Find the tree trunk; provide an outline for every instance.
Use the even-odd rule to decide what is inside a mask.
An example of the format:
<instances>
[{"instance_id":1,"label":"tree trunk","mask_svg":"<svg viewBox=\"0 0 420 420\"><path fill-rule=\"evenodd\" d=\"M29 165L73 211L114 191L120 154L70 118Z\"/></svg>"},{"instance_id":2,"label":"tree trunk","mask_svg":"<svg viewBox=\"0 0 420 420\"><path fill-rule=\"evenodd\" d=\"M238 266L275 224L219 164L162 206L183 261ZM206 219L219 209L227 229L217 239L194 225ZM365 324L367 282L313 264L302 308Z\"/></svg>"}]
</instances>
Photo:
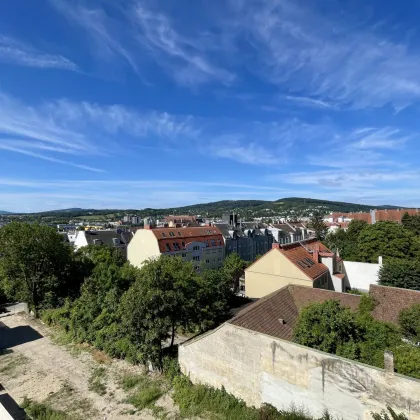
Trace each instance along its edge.
<instances>
[{"instance_id":1,"label":"tree trunk","mask_svg":"<svg viewBox=\"0 0 420 420\"><path fill-rule=\"evenodd\" d=\"M174 344L175 336L175 324L173 321L172 326L172 334L170 348L172 348Z\"/></svg>"}]
</instances>

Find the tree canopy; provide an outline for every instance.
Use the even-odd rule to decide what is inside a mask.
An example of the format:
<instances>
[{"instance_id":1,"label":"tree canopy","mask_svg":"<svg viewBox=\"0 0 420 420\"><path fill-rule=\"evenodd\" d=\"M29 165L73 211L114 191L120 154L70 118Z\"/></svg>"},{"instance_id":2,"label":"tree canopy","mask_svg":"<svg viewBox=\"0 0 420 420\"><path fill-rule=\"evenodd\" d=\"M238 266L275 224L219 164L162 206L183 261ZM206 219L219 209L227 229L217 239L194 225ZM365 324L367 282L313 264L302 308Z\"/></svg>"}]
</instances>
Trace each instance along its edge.
<instances>
[{"instance_id":1,"label":"tree canopy","mask_svg":"<svg viewBox=\"0 0 420 420\"><path fill-rule=\"evenodd\" d=\"M360 233L358 241L357 254L360 261L373 263L378 261L379 256L395 258L418 258L420 254L420 240L414 234L395 222L379 222L365 227Z\"/></svg>"},{"instance_id":2,"label":"tree canopy","mask_svg":"<svg viewBox=\"0 0 420 420\"><path fill-rule=\"evenodd\" d=\"M231 289L235 294L239 289L239 280L244 273L245 268L247 267L248 263L240 258L240 257L236 252L231 253L224 259L223 264L221 269L224 274L231 282Z\"/></svg>"},{"instance_id":3,"label":"tree canopy","mask_svg":"<svg viewBox=\"0 0 420 420\"><path fill-rule=\"evenodd\" d=\"M379 284L386 286L398 287L415 290L420 290L420 260L411 258L402 259L400 258L387 258L384 262L379 272Z\"/></svg>"},{"instance_id":4,"label":"tree canopy","mask_svg":"<svg viewBox=\"0 0 420 420\"><path fill-rule=\"evenodd\" d=\"M403 310L399 315L399 323L405 336L411 340L416 342L420 342L420 304L416 304L409 308Z\"/></svg>"},{"instance_id":5,"label":"tree canopy","mask_svg":"<svg viewBox=\"0 0 420 420\"><path fill-rule=\"evenodd\" d=\"M309 223L309 227L313 230L314 230L316 238L321 241L325 239L327 235L328 231L328 228L323 219L323 216L318 212L314 212L314 213L311 218Z\"/></svg>"},{"instance_id":6,"label":"tree canopy","mask_svg":"<svg viewBox=\"0 0 420 420\"><path fill-rule=\"evenodd\" d=\"M71 248L65 243L60 235L53 228L43 225L14 222L4 226L0 230L0 277L4 291L9 298L26 302L31 310L36 314L41 307L53 307L63 303L64 297L77 295L83 278L79 276L80 272L76 269Z\"/></svg>"}]
</instances>

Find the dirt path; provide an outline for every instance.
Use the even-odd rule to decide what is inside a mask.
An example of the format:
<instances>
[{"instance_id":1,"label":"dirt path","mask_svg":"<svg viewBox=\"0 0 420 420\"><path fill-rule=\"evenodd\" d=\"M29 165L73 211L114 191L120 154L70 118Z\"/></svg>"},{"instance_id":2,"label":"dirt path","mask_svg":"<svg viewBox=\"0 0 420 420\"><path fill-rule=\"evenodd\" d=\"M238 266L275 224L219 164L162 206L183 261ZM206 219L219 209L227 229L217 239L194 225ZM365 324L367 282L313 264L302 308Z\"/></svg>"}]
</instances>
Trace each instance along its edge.
<instances>
[{"instance_id":1,"label":"dirt path","mask_svg":"<svg viewBox=\"0 0 420 420\"><path fill-rule=\"evenodd\" d=\"M25 331L33 329L43 337L27 342L23 339L19 340L4 354L0 355L0 381L13 398L20 404L25 396L39 402L46 401L55 408L63 410L77 417L95 420L129 420L138 419L151 420L155 418L148 409L135 413L133 405L125 403L127 395L119 385L119 379L123 373L132 373L139 374L143 373L140 368L121 361L109 361L104 364L100 364L93 359L91 353L84 351L76 354L65 346L55 344L50 337L50 330L40 323L18 315L13 315L0 320L4 324L3 328L17 329L13 331ZM103 396L93 390L89 381L98 367L105 372L106 382ZM165 409L171 412L175 412L172 401L165 396Z\"/></svg>"}]
</instances>

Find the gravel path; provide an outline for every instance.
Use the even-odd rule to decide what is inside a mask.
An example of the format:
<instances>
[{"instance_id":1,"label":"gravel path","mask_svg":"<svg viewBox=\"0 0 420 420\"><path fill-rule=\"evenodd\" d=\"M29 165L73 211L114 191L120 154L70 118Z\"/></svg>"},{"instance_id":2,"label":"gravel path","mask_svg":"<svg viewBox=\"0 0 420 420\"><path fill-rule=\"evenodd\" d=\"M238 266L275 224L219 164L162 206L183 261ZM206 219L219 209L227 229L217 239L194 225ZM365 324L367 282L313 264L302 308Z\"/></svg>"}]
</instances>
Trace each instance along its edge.
<instances>
[{"instance_id":1,"label":"gravel path","mask_svg":"<svg viewBox=\"0 0 420 420\"><path fill-rule=\"evenodd\" d=\"M21 332L15 344L4 354L0 355L0 381L13 398L20 404L25 396L40 402L47 400L52 406L82 418L96 420L129 420L138 419L151 420L155 418L147 409L133 415L133 406L125 403L126 394L118 385L118 378L124 372L141 373L141 369L121 361L111 361L107 364L100 364L94 360L89 352L83 351L78 354L64 346L58 345L51 341L50 330L39 322L34 321L20 315L14 315L0 319L3 325L0 329L0 334L8 335L7 328L14 329L8 332ZM102 396L93 391L89 390L89 379L94 369L103 365L106 369L106 394ZM165 400L168 411L174 411L172 401L166 396ZM30 336L33 341L26 342L23 336L33 329ZM34 339L34 330L40 334L42 338Z\"/></svg>"}]
</instances>

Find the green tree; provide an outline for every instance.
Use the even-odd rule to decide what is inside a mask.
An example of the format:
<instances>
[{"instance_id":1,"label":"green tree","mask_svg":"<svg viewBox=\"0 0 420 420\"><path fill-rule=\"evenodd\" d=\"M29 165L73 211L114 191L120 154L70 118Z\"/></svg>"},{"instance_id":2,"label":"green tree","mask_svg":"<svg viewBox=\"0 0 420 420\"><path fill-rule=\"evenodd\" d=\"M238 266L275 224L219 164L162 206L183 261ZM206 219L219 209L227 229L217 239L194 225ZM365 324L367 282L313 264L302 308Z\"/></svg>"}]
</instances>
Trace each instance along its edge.
<instances>
[{"instance_id":1,"label":"green tree","mask_svg":"<svg viewBox=\"0 0 420 420\"><path fill-rule=\"evenodd\" d=\"M75 276L72 251L63 241L61 236L52 228L44 225L14 222L0 228L0 277L6 294L12 299L26 302L36 317L40 308L45 307L58 306L67 296L77 294L82 280Z\"/></svg>"},{"instance_id":2,"label":"green tree","mask_svg":"<svg viewBox=\"0 0 420 420\"><path fill-rule=\"evenodd\" d=\"M407 229L409 230L413 233L418 236L420 235L420 215L415 215L411 216L406 212L403 216L401 221L403 226Z\"/></svg>"},{"instance_id":3,"label":"green tree","mask_svg":"<svg viewBox=\"0 0 420 420\"><path fill-rule=\"evenodd\" d=\"M328 232L328 228L323 219L323 217L319 212L315 212L311 218L309 224L309 228L313 230L314 230L316 238L319 240L323 241L326 237Z\"/></svg>"},{"instance_id":4,"label":"green tree","mask_svg":"<svg viewBox=\"0 0 420 420\"><path fill-rule=\"evenodd\" d=\"M409 344L400 344L393 349L394 357L394 364L396 372L405 375L420 379L420 348Z\"/></svg>"},{"instance_id":5,"label":"green tree","mask_svg":"<svg viewBox=\"0 0 420 420\"><path fill-rule=\"evenodd\" d=\"M373 263L377 262L379 256L395 258L414 258L420 256L420 241L414 234L395 222L378 222L374 224L366 226L360 233L358 241L357 254L359 261Z\"/></svg>"},{"instance_id":6,"label":"green tree","mask_svg":"<svg viewBox=\"0 0 420 420\"><path fill-rule=\"evenodd\" d=\"M417 259L405 258L407 259L389 258L385 260L379 272L379 284L386 286L390 286L415 290L420 290L420 261Z\"/></svg>"},{"instance_id":7,"label":"green tree","mask_svg":"<svg viewBox=\"0 0 420 420\"><path fill-rule=\"evenodd\" d=\"M411 340L416 342L420 342L420 303L412 306L401 311L399 315L399 323L404 335Z\"/></svg>"},{"instance_id":8,"label":"green tree","mask_svg":"<svg viewBox=\"0 0 420 420\"><path fill-rule=\"evenodd\" d=\"M321 350L327 352L335 354L338 348L349 342L354 343L358 341L359 333L356 321L356 315L348 308L342 307L338 301L333 300L329 300L322 303L314 303L303 309L300 314L296 325L294 329L294 338L297 343Z\"/></svg>"},{"instance_id":9,"label":"green tree","mask_svg":"<svg viewBox=\"0 0 420 420\"><path fill-rule=\"evenodd\" d=\"M170 338L173 345L177 327L188 328L199 321L199 311L196 304L198 283L197 274L192 264L176 257L163 256L156 260L151 260L145 263L138 273L137 279L123 297L121 309L123 326L132 341L140 350L144 362L149 361L158 368L162 368L163 355L162 350L162 343Z\"/></svg>"},{"instance_id":10,"label":"green tree","mask_svg":"<svg viewBox=\"0 0 420 420\"><path fill-rule=\"evenodd\" d=\"M368 225L365 221L357 220L352 220L349 225L347 231L340 229L333 233L328 234L326 238L327 246L334 251L339 252L339 255L344 259L353 261L357 261L358 258L357 253L358 242L360 234L363 230Z\"/></svg>"},{"instance_id":11,"label":"green tree","mask_svg":"<svg viewBox=\"0 0 420 420\"><path fill-rule=\"evenodd\" d=\"M231 253L224 259L223 264L221 269L223 273L231 282L231 288L234 293L237 293L239 289L239 281L241 277L244 273L245 268L247 267L248 263L240 258L240 256L236 253Z\"/></svg>"}]
</instances>

